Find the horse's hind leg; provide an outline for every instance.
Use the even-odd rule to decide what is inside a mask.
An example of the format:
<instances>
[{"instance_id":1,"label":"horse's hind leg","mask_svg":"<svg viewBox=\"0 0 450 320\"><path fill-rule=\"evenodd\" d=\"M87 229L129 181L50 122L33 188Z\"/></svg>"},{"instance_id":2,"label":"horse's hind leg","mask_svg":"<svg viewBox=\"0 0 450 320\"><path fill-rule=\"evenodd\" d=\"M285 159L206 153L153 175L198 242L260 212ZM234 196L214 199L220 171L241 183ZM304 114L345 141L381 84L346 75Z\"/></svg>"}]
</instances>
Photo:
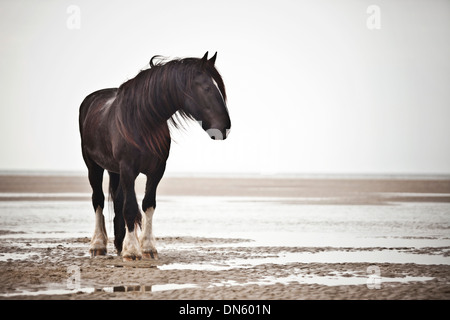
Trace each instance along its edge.
<instances>
[{"instance_id":1,"label":"horse's hind leg","mask_svg":"<svg viewBox=\"0 0 450 320\"><path fill-rule=\"evenodd\" d=\"M118 255L120 255L122 251L123 242L125 235L125 221L123 215L123 202L124 202L122 190L120 186L120 175L116 173L109 172L110 179L109 188L110 196L113 201L115 215L114 220L114 231L115 237L114 242Z\"/></svg>"},{"instance_id":2,"label":"horse's hind leg","mask_svg":"<svg viewBox=\"0 0 450 320\"><path fill-rule=\"evenodd\" d=\"M90 252L91 256L105 255L107 251L107 242L108 240L105 225L103 213L104 203L105 198L103 193L102 186L103 175L104 169L92 162L87 162L88 166L89 174L89 181L93 190L92 199L93 206L95 211L95 227L93 235L91 240L90 247Z\"/></svg>"}]
</instances>

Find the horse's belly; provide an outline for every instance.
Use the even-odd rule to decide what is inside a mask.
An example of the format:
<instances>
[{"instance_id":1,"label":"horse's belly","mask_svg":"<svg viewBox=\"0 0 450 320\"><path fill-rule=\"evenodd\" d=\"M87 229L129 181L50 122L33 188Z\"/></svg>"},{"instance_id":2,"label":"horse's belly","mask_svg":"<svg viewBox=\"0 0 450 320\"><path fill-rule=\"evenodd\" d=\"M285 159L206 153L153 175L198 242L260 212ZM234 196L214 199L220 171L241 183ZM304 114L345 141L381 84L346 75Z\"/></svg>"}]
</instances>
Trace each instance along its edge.
<instances>
[{"instance_id":1,"label":"horse's belly","mask_svg":"<svg viewBox=\"0 0 450 320\"><path fill-rule=\"evenodd\" d=\"M89 159L95 162L96 164L105 169L112 172L119 172L119 166L118 162L114 159L111 148L109 147L107 142L103 141L103 143L100 142L96 143L93 141L89 142L91 143L85 144L84 148L87 155Z\"/></svg>"}]
</instances>

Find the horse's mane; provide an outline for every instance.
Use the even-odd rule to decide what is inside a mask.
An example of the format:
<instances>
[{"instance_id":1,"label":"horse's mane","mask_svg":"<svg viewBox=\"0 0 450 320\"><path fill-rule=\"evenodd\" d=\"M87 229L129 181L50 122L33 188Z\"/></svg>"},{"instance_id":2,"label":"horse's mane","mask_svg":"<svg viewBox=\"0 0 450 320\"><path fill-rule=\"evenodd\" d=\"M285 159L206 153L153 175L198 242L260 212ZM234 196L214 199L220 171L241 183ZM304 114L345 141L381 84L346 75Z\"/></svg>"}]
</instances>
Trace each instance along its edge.
<instances>
[{"instance_id":1,"label":"horse's mane","mask_svg":"<svg viewBox=\"0 0 450 320\"><path fill-rule=\"evenodd\" d=\"M133 78L123 83L118 89L116 100L117 114L116 120L119 132L126 141L142 151L149 151L158 156L167 156L170 144L170 133L168 127L168 120L176 127L180 126L179 117L186 119L194 119L191 115L181 108L186 98L192 99L191 92L193 77L199 72L206 72L214 79L226 102L226 93L224 83L219 73L212 63L198 58L173 59L168 61L159 56L153 56L150 61L150 68L141 71ZM155 64L154 59L160 60Z\"/></svg>"}]
</instances>

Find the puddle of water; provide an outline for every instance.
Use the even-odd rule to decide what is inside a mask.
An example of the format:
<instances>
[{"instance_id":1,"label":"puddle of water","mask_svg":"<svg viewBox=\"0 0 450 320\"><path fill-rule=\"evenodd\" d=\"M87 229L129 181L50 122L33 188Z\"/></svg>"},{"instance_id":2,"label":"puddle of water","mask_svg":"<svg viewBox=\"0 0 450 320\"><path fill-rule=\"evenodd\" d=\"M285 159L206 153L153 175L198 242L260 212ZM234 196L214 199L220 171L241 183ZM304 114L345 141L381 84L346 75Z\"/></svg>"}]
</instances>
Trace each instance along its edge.
<instances>
[{"instance_id":1,"label":"puddle of water","mask_svg":"<svg viewBox=\"0 0 450 320\"><path fill-rule=\"evenodd\" d=\"M4 192L0 193L0 199L5 198L10 198L20 200L24 198L37 198L39 199L58 198L62 199L67 198L83 198L83 199L92 197L91 196L91 194L87 193L24 193L26 192L20 193L9 192L5 193ZM28 202L32 202L34 200L28 200Z\"/></svg>"},{"instance_id":2,"label":"puddle of water","mask_svg":"<svg viewBox=\"0 0 450 320\"><path fill-rule=\"evenodd\" d=\"M368 277L362 277L349 275L345 276L314 276L298 275L299 274L280 277L266 276L256 281L240 282L232 280L228 280L217 283L212 283L205 288L239 286L258 285L291 284L295 283L302 284L313 284L329 286L350 285L368 285ZM170 290L177 290L191 288L200 288L201 286L194 284L163 284L161 285L148 285L111 286L100 288L89 287L70 290L68 289L50 289L34 291L25 291L2 294L0 296L5 297L31 296L46 295L64 295L69 294L103 292L109 293L122 292L137 292L141 293L165 291ZM422 282L432 280L432 277L416 277L406 276L393 278L385 277L379 277L376 282L381 285L387 282L400 282L404 283L411 282Z\"/></svg>"},{"instance_id":3,"label":"puddle of water","mask_svg":"<svg viewBox=\"0 0 450 320\"><path fill-rule=\"evenodd\" d=\"M33 252L26 252L24 253L1 253L0 256L0 262L3 262L15 260L33 260L33 258L36 258L36 260L40 258L40 256Z\"/></svg>"},{"instance_id":4,"label":"puddle of water","mask_svg":"<svg viewBox=\"0 0 450 320\"><path fill-rule=\"evenodd\" d=\"M291 284L295 283L302 284L313 284L329 286L352 285L366 285L372 280L367 277L347 276L316 276L294 275L290 275L286 277L264 277L257 281L253 281L241 283L231 280L224 281L219 283L213 283L208 288L217 287L258 285ZM409 282L422 282L432 280L432 277L415 277L407 276L405 277L397 277L395 278L381 277L376 280L381 285L387 282L400 282L404 283Z\"/></svg>"},{"instance_id":5,"label":"puddle of water","mask_svg":"<svg viewBox=\"0 0 450 320\"><path fill-rule=\"evenodd\" d=\"M441 197L445 198L450 197L450 193L416 193L398 192L379 192L378 195L388 197Z\"/></svg>"},{"instance_id":6,"label":"puddle of water","mask_svg":"<svg viewBox=\"0 0 450 320\"><path fill-rule=\"evenodd\" d=\"M390 206L299 204L291 203L285 198L217 197L189 197L159 196L160 203L158 211L154 218L156 236L180 236L242 238L257 240L253 245L320 246L332 246L338 244L342 246L437 246L449 245L450 230L449 203L403 203ZM61 238L91 236L95 218L89 201L0 201L0 239L9 238L40 238L44 237ZM113 234L112 213L106 205L105 216L110 218L106 224L108 234Z\"/></svg>"},{"instance_id":7,"label":"puddle of water","mask_svg":"<svg viewBox=\"0 0 450 320\"><path fill-rule=\"evenodd\" d=\"M174 263L172 264L168 264L157 267L161 270L187 270L208 271L220 271L229 270L234 268L238 268L239 266L235 267L227 265L210 264L206 263L202 264L190 264L178 263Z\"/></svg>"},{"instance_id":8,"label":"puddle of water","mask_svg":"<svg viewBox=\"0 0 450 320\"><path fill-rule=\"evenodd\" d=\"M81 291L86 293L100 291L112 293L115 292L139 292L143 293L148 292L154 292L172 290L177 290L189 288L197 288L199 285L191 284L164 284L160 285L146 285L124 286L119 286L105 287L100 289L88 288L84 289L80 289Z\"/></svg>"},{"instance_id":9,"label":"puddle of water","mask_svg":"<svg viewBox=\"0 0 450 320\"><path fill-rule=\"evenodd\" d=\"M31 240L25 238L0 240L2 246L7 249L8 252L0 252L0 261L5 262L11 260L39 260L53 250L66 250L77 249L81 246L87 247L80 253L78 251L74 257L89 257L88 244L81 244L76 241L71 242L70 240L59 241L49 237L48 233L45 238L36 240L36 237Z\"/></svg>"},{"instance_id":10,"label":"puddle of water","mask_svg":"<svg viewBox=\"0 0 450 320\"><path fill-rule=\"evenodd\" d=\"M196 263L190 264L176 263L159 266L158 268L162 270L189 270L212 271L219 271L228 270L236 268L250 268L264 264L277 264L279 265L291 263L370 263L374 264L389 263L409 263L424 264L428 265L433 264L441 264L450 265L450 256L445 257L440 255L431 255L400 252L395 250L352 251L354 252L338 251L329 251L313 253L309 252L292 253L288 252L282 253L277 256L273 256L253 258L250 257L226 260L219 263Z\"/></svg>"},{"instance_id":11,"label":"puddle of water","mask_svg":"<svg viewBox=\"0 0 450 320\"><path fill-rule=\"evenodd\" d=\"M302 253L285 253L276 258L269 258L273 260L269 263L282 263L292 263L296 262L307 263L375 263L401 263L432 264L443 264L450 265L450 257L445 257L440 255L414 254L415 253L400 252L396 250L374 250L372 251L353 251L349 252L343 251L328 251L313 253L308 252ZM252 261L250 259L245 261Z\"/></svg>"},{"instance_id":12,"label":"puddle of water","mask_svg":"<svg viewBox=\"0 0 450 320\"><path fill-rule=\"evenodd\" d=\"M59 295L77 293L79 290L56 289L55 289L45 289L47 290L29 291L25 290L20 292L16 292L0 294L1 297L9 297L28 296L49 295Z\"/></svg>"},{"instance_id":13,"label":"puddle of water","mask_svg":"<svg viewBox=\"0 0 450 320\"><path fill-rule=\"evenodd\" d=\"M156 285L152 286L152 290L153 292L171 290L175 290L191 288L197 288L200 286L193 284L165 284L163 285Z\"/></svg>"},{"instance_id":14,"label":"puddle of water","mask_svg":"<svg viewBox=\"0 0 450 320\"><path fill-rule=\"evenodd\" d=\"M47 295L61 295L81 293L85 293L87 294L97 292L115 293L116 292L138 292L142 293L184 289L189 288L196 288L200 286L193 284L163 284L161 285L140 285L118 286L109 286L101 288L89 287L80 288L76 289L49 289L33 291L29 291L25 290L20 292L16 292L3 294L0 294L0 296L5 297L30 296Z\"/></svg>"}]
</instances>

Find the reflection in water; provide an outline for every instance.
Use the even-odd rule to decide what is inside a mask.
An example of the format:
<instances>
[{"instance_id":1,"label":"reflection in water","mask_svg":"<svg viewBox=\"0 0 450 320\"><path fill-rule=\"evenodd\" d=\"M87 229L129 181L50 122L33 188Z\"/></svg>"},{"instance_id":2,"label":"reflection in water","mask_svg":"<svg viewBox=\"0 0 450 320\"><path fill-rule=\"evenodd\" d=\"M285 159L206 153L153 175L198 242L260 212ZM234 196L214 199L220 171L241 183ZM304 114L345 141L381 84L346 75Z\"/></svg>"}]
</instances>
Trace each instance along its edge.
<instances>
[{"instance_id":1,"label":"reflection in water","mask_svg":"<svg viewBox=\"0 0 450 320\"><path fill-rule=\"evenodd\" d=\"M119 286L107 287L93 290L95 291L93 292L151 292L152 290L152 286L150 285L133 285L129 286Z\"/></svg>"},{"instance_id":2,"label":"reflection in water","mask_svg":"<svg viewBox=\"0 0 450 320\"><path fill-rule=\"evenodd\" d=\"M99 288L97 287L84 287L71 290L66 288L64 289L49 289L33 291L23 291L10 293L0 294L1 297L30 296L45 295L62 295L66 294L87 293L101 292L110 293L119 293L128 292L145 293L162 291L183 289L190 288L196 288L200 286L193 284L163 284L161 285L133 285L111 286Z\"/></svg>"},{"instance_id":3,"label":"reflection in water","mask_svg":"<svg viewBox=\"0 0 450 320\"><path fill-rule=\"evenodd\" d=\"M148 292L154 292L170 290L174 290L190 288L195 288L199 286L192 284L163 284L161 285L139 285L119 286L107 287L99 289L95 289L95 292L139 292L143 293Z\"/></svg>"}]
</instances>

